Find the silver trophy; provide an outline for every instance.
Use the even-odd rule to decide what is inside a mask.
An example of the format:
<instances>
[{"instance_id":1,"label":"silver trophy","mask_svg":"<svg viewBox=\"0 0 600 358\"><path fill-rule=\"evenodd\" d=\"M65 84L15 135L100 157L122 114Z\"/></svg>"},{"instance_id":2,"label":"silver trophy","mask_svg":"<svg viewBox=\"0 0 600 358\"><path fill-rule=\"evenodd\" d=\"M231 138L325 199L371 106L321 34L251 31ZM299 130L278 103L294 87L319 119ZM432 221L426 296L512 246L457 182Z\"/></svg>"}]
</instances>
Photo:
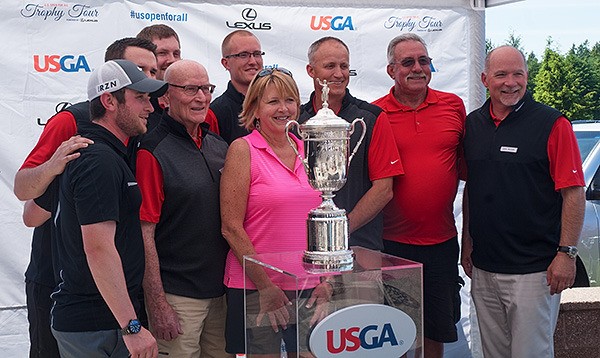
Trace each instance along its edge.
<instances>
[{"instance_id":1,"label":"silver trophy","mask_svg":"<svg viewBox=\"0 0 600 358\"><path fill-rule=\"evenodd\" d=\"M352 159L363 140L366 133L366 126L364 121L359 118L350 123L335 114L328 106L328 97L329 89L326 81L317 80L323 86L322 95L323 105L316 115L303 124L293 121L288 122L286 126L286 134L290 144L304 165L311 186L316 190L321 191L322 203L309 212L307 222L308 240L308 247L304 254L303 260L310 272L322 272L332 270L343 271L353 269L353 252L348 246L348 221L345 210L337 207L333 200L334 192L342 188L346 182L346 174ZM296 127L297 131L304 143L305 153L305 159L301 157L288 133L292 127ZM355 128L355 123L361 123L363 130L359 140L349 156L350 138Z\"/></svg>"}]
</instances>

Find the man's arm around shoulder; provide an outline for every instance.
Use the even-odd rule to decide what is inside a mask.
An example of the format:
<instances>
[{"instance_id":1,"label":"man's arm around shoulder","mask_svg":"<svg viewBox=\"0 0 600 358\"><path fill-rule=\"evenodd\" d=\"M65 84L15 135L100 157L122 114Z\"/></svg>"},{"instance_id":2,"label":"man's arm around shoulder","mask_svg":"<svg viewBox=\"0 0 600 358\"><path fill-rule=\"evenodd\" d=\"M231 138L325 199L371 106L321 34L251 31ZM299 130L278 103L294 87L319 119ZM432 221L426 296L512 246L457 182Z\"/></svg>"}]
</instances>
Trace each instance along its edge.
<instances>
[{"instance_id":1,"label":"man's arm around shoulder","mask_svg":"<svg viewBox=\"0 0 600 358\"><path fill-rule=\"evenodd\" d=\"M14 181L14 192L19 200L26 200L36 198L43 194L55 177L63 172L67 163L79 157L80 156L79 149L86 147L93 142L86 138L79 136L73 136L62 143L48 160L36 167L22 168L16 173Z\"/></svg>"}]
</instances>

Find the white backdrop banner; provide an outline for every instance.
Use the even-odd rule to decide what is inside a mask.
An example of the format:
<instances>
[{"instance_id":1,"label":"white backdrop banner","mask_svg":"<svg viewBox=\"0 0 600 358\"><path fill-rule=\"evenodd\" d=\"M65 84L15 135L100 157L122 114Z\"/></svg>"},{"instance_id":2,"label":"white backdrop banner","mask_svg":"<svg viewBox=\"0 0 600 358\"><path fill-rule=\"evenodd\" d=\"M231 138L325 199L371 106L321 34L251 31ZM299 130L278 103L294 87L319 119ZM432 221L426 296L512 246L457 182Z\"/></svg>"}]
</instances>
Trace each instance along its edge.
<instances>
[{"instance_id":1,"label":"white backdrop banner","mask_svg":"<svg viewBox=\"0 0 600 358\"><path fill-rule=\"evenodd\" d=\"M312 90L312 81L306 73L307 49L312 42L323 36L336 36L346 42L350 49L351 80L349 87L354 96L370 101L386 94L393 83L386 73L386 46L392 38L402 33L413 32L422 36L428 44L429 53L433 60L434 72L431 87L456 93L471 107L468 97L474 85L469 64L473 50L470 42L472 27L469 18L475 12L469 5L449 8L441 0L439 6L428 8L369 8L369 1L365 0L362 7L325 7L285 6L285 2L275 1L278 6L239 3L227 5L197 2L153 1L61 1L39 2L4 0L0 5L0 32L4 34L0 83L0 194L3 198L0 204L0 285L4 288L0 296L0 308L24 306L23 274L29 259L31 230L25 228L21 221L22 204L12 194L14 175L37 140L47 120L66 102L74 103L85 99L87 80L91 72L103 62L104 49L116 39L135 36L144 26L161 23L171 26L181 37L182 57L198 61L206 66L212 83L218 85L213 99L227 88L228 74L221 65L220 44L225 35L236 29L246 29L254 32L263 44L265 66L282 66L292 71L300 89L302 100L306 101Z\"/></svg>"}]
</instances>

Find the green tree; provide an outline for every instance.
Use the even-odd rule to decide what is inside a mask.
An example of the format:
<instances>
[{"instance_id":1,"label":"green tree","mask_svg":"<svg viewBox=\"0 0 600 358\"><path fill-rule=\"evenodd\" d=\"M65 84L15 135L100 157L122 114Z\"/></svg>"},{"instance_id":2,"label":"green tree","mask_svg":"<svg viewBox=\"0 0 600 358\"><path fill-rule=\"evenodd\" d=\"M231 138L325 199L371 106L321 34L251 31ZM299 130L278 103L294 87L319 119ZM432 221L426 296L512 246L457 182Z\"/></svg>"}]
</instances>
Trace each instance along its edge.
<instances>
[{"instance_id":1,"label":"green tree","mask_svg":"<svg viewBox=\"0 0 600 358\"><path fill-rule=\"evenodd\" d=\"M525 52L522 46L522 40L520 35L516 35L512 30L510 34L509 33L509 38L505 41L505 45L509 45L516 48L517 49L524 53L526 53Z\"/></svg>"},{"instance_id":2,"label":"green tree","mask_svg":"<svg viewBox=\"0 0 600 358\"><path fill-rule=\"evenodd\" d=\"M495 46L491 41L490 39L486 39L485 42L485 50L486 56Z\"/></svg>"},{"instance_id":3,"label":"green tree","mask_svg":"<svg viewBox=\"0 0 600 358\"><path fill-rule=\"evenodd\" d=\"M535 52L530 52L528 56L526 61L528 69L528 83L527 88L531 93L535 93L535 87L536 83L535 78L541 66L541 64L534 53Z\"/></svg>"},{"instance_id":4,"label":"green tree","mask_svg":"<svg viewBox=\"0 0 600 358\"><path fill-rule=\"evenodd\" d=\"M597 94L596 100L594 101L597 105L592 114L592 119L600 119L600 42L596 42L596 43L591 49L589 55L589 62L591 67L594 71L594 76L595 86Z\"/></svg>"},{"instance_id":5,"label":"green tree","mask_svg":"<svg viewBox=\"0 0 600 358\"><path fill-rule=\"evenodd\" d=\"M566 86L568 90L566 92L570 97L568 102L570 106L564 113L572 119L594 119L595 113L598 109L598 85L600 77L597 68L593 67L589 42L585 41L584 43L578 46L573 45L565 57L566 77Z\"/></svg>"},{"instance_id":6,"label":"green tree","mask_svg":"<svg viewBox=\"0 0 600 358\"><path fill-rule=\"evenodd\" d=\"M533 94L534 98L538 101L546 104L559 110L569 116L566 109L571 107L572 96L567 85L567 73L564 58L555 50L548 45L545 50L539 70L534 79L535 83L535 90Z\"/></svg>"}]
</instances>

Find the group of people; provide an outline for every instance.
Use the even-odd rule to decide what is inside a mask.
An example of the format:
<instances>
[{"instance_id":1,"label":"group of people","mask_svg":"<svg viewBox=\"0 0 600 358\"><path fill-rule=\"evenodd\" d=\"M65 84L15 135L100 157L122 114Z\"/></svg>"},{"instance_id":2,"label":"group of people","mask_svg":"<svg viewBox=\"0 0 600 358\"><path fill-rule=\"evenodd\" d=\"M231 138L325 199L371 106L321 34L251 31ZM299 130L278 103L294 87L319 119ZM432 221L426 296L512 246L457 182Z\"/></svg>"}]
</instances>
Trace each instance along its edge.
<instances>
[{"instance_id":1,"label":"group of people","mask_svg":"<svg viewBox=\"0 0 600 358\"><path fill-rule=\"evenodd\" d=\"M282 339L290 356L295 353L297 336L289 327L292 295L256 266L242 271L244 255L305 250L307 212L320 204L319 193L310 186L303 165L296 152L303 153L303 142L284 130L289 121L305 122L322 108L323 80L328 83L328 107L347 121L362 117L367 133L348 170L346 184L334 197L337 206L347 211L351 246L360 246L423 263L423 346L416 348L426 357L443 357L443 343L457 341L456 323L460 317L458 257L470 278L486 357L553 356L553 333L557 318L560 292L574 284L576 247L583 220L583 180L579 153L569 121L557 111L535 101L527 91L527 64L521 51L504 45L488 53L481 79L491 95L484 105L468 115L459 96L430 88L431 62L424 39L409 32L389 41L386 71L394 83L389 93L370 104L353 96L349 92L350 60L349 47L337 37L322 37L309 46L306 70L315 85L309 101L303 105L292 73L284 68L264 68L260 40L251 32L237 29L223 39L221 63L231 76L225 92L215 100L207 69L195 60L182 60L179 36L167 25L152 25L133 38L120 39L107 48L105 63L93 72L88 84L88 101L76 104L53 116L15 178L15 195L25 202L24 223L35 228L26 283L32 357L159 357L229 357L237 353L267 353L278 357ZM302 295L307 310L331 299L334 289L326 282L314 281ZM466 181L461 249L452 210L460 179ZM261 330L244 331L244 287L257 293L248 303L263 323ZM353 148L359 138L358 130L350 139Z\"/></svg>"}]
</instances>

